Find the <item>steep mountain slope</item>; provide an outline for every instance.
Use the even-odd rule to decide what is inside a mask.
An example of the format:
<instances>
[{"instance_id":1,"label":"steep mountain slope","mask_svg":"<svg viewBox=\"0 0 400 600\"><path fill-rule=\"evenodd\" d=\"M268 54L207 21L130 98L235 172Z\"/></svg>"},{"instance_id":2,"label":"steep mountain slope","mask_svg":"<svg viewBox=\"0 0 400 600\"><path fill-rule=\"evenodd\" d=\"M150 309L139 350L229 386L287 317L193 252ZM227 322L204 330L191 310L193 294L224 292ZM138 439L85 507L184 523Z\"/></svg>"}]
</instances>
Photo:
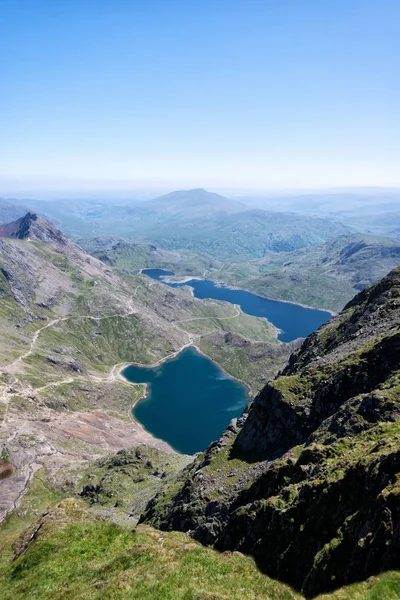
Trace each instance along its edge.
<instances>
[{"instance_id":1,"label":"steep mountain slope","mask_svg":"<svg viewBox=\"0 0 400 600\"><path fill-rule=\"evenodd\" d=\"M149 527L140 526L133 530L124 530L114 524L94 518L80 503L73 499L64 499L44 513L36 522L19 536L9 535L0 549L0 593L3 600L52 600L60 597L123 600L276 600L302 600L302 596L285 585L260 573L252 559L239 553L220 553L202 546L181 533L162 533ZM337 593L319 596L317 600L397 600L400 581L400 573L390 572L365 582L341 589Z\"/></svg>"},{"instance_id":2,"label":"steep mountain slope","mask_svg":"<svg viewBox=\"0 0 400 600\"><path fill-rule=\"evenodd\" d=\"M362 292L346 306L343 312L306 339L279 377L265 386L244 416L230 425L222 437L149 503L141 520L162 529L187 531L198 540L224 550L238 550L251 554L264 572L303 590L307 597L359 580L388 569L400 568L400 403L400 267L382 280Z\"/></svg>"},{"instance_id":3,"label":"steep mountain slope","mask_svg":"<svg viewBox=\"0 0 400 600\"><path fill-rule=\"evenodd\" d=\"M103 263L88 255L44 219L28 214L25 218L2 228L1 234L13 237L0 239L0 367L1 371L0 408L1 421L0 440L7 464L12 465L12 477L1 478L1 500L0 513L6 513L13 508L38 469L43 465L51 472L91 455L99 456L107 450L120 448L145 441L171 452L167 445L157 442L129 420L128 411L140 394L139 388L129 387L112 372L106 373L117 363L131 359L150 363L179 348L190 340L185 332L171 326L137 298L130 283L113 274ZM157 327L157 337L152 333Z\"/></svg>"},{"instance_id":4,"label":"steep mountain slope","mask_svg":"<svg viewBox=\"0 0 400 600\"><path fill-rule=\"evenodd\" d=\"M109 452L145 443L171 454L172 449L162 441L154 439L138 424L132 421L131 406L143 396L144 386L128 384L119 374L124 364L131 362L150 365L172 356L182 348L220 333L219 344L205 348L210 356L221 355L221 365L231 372L234 366L231 360L236 347L224 342L226 333L245 346L246 366L239 375L254 389L260 389L265 373L273 374L285 362L285 351L275 338L275 330L266 320L249 317L227 303L197 300L186 290L172 290L143 276L130 277L113 270L95 257L89 255L46 220L34 214L29 214L0 230L0 246L0 455L4 449L4 460L0 459L0 516L12 510L26 491L36 472L43 467L53 476L62 467L66 469L92 458L98 458ZM226 345L229 353L223 357L219 349ZM255 360L251 357L256 347L258 352Z\"/></svg>"},{"instance_id":5,"label":"steep mountain slope","mask_svg":"<svg viewBox=\"0 0 400 600\"><path fill-rule=\"evenodd\" d=\"M48 221L44 218L34 213L29 212L14 222L0 225L0 238L13 238L22 240L27 239L55 243L53 244L68 246L72 249L77 247L62 232L57 229Z\"/></svg>"}]
</instances>

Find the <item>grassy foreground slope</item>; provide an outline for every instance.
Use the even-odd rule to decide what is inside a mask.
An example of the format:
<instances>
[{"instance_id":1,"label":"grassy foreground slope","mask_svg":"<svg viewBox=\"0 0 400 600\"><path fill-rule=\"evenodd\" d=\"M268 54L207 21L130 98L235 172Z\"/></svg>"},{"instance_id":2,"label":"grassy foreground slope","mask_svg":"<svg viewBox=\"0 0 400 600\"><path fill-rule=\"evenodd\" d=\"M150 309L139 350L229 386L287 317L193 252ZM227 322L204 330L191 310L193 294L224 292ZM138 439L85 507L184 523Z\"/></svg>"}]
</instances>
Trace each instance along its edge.
<instances>
[{"instance_id":1,"label":"grassy foreground slope","mask_svg":"<svg viewBox=\"0 0 400 600\"><path fill-rule=\"evenodd\" d=\"M300 598L286 586L267 578L258 572L252 560L238 553L221 555L194 542L188 536L178 533L163 534L151 528L139 526L134 532L124 530L113 524L95 519L74 500L64 500L23 535L14 545L14 555L20 555L9 564L9 560L13 553L8 543L0 555L0 595L5 600L29 598L37 600L70 598L155 600L160 599L218 599L267 598L279 600Z\"/></svg>"},{"instance_id":2,"label":"grassy foreground slope","mask_svg":"<svg viewBox=\"0 0 400 600\"><path fill-rule=\"evenodd\" d=\"M221 553L202 546L184 534L175 532L160 532L150 527L140 526L132 531L122 529L116 525L94 518L77 500L65 499L40 518L37 522L20 535L8 537L0 551L0 595L5 600L57 600L79 598L121 600L301 600L302 595L260 573L251 558L236 552ZM363 583L356 584L320 598L334 600L397 600L399 596L400 573L387 573Z\"/></svg>"}]
</instances>

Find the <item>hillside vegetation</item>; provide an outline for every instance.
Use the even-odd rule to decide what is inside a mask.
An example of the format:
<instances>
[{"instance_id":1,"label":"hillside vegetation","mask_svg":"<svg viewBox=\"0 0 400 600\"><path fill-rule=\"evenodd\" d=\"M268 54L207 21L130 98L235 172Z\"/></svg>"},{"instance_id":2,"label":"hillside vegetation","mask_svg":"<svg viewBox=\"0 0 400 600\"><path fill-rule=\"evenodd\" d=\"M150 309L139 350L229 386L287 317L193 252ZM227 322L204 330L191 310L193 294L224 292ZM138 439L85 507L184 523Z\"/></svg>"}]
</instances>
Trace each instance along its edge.
<instances>
[{"instance_id":1,"label":"hillside vegetation","mask_svg":"<svg viewBox=\"0 0 400 600\"><path fill-rule=\"evenodd\" d=\"M116 525L96 518L85 510L81 503L73 499L65 499L51 509L19 536L8 536L0 549L0 593L3 600L15 600L29 598L35 600L60 600L66 598L76 598L126 600L244 600L300 600L304 597L287 586L260 573L251 558L237 552L220 553L200 545L184 534L176 532L160 532L150 527L140 526L132 531L122 529ZM400 581L400 574L391 572L365 582L341 589L333 594L318 596L318 600L397 600Z\"/></svg>"},{"instance_id":2,"label":"hillside vegetation","mask_svg":"<svg viewBox=\"0 0 400 600\"><path fill-rule=\"evenodd\" d=\"M354 234L340 237L322 245L287 253L269 254L262 259L245 262L226 261L221 267L217 275L220 280L232 285L237 285L239 281L243 287L260 295L297 302L308 305L338 311L358 292L381 278L400 263L400 243L390 239L369 235Z\"/></svg>"}]
</instances>

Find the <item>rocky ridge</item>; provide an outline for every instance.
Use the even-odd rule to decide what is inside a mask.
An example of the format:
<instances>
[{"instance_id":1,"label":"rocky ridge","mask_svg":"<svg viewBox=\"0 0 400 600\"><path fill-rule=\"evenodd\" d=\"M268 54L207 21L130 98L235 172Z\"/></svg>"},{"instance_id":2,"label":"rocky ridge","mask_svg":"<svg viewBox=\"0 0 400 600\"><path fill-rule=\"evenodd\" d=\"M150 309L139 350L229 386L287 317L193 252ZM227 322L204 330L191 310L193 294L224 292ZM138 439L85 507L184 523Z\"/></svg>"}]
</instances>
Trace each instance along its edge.
<instances>
[{"instance_id":1,"label":"rocky ridge","mask_svg":"<svg viewBox=\"0 0 400 600\"><path fill-rule=\"evenodd\" d=\"M76 245L68 239L65 235L46 219L34 213L28 212L26 215L11 223L0 225L0 238L13 238L22 240L26 239L52 243L59 245L68 245L72 248Z\"/></svg>"}]
</instances>

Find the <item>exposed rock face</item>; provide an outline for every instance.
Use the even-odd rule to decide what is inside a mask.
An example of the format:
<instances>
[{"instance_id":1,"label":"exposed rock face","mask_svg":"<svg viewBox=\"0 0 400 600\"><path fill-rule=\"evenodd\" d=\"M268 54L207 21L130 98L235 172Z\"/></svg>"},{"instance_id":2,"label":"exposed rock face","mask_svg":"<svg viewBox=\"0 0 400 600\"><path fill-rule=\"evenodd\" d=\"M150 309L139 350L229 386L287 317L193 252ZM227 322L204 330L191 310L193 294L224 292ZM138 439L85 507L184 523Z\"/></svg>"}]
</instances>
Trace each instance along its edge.
<instances>
[{"instance_id":1,"label":"exposed rock face","mask_svg":"<svg viewBox=\"0 0 400 600\"><path fill-rule=\"evenodd\" d=\"M174 487L166 490L149 504L142 520L156 524L159 528L188 530L196 538L224 550L239 550L252 554L260 567L269 575L290 583L309 597L385 570L400 567L400 267L378 283L360 293L340 314L307 338L279 377L265 386L243 418L232 426L188 471Z\"/></svg>"},{"instance_id":2,"label":"exposed rock face","mask_svg":"<svg viewBox=\"0 0 400 600\"><path fill-rule=\"evenodd\" d=\"M11 223L0 225L0 237L4 238L33 239L60 245L74 245L65 235L47 220L33 213L28 212L26 215Z\"/></svg>"}]
</instances>

